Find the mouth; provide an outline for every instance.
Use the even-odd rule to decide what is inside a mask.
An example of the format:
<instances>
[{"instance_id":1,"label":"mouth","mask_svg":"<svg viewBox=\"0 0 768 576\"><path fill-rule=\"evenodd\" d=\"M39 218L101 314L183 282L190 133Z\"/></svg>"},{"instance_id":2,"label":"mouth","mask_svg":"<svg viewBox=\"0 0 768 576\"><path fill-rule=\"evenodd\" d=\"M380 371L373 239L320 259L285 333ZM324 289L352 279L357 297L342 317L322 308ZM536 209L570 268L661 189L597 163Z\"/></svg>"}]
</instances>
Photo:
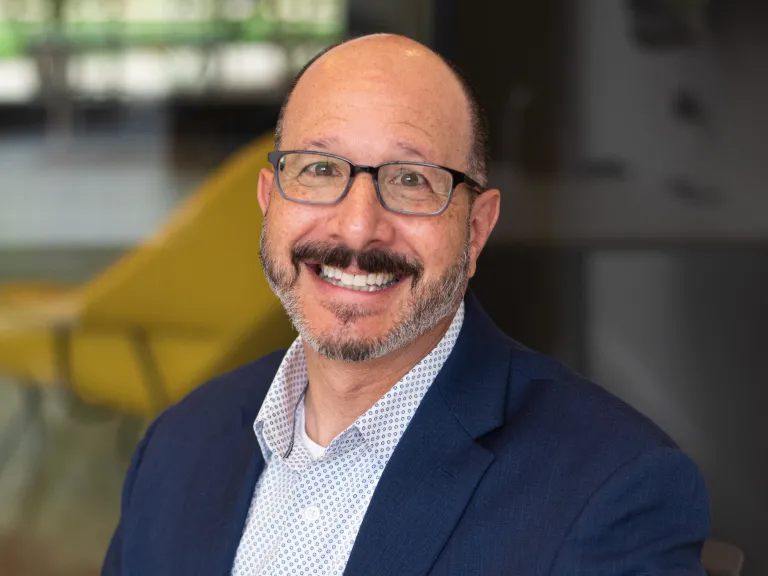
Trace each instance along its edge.
<instances>
[{"instance_id":1,"label":"mouth","mask_svg":"<svg viewBox=\"0 0 768 576\"><path fill-rule=\"evenodd\" d=\"M324 281L335 286L362 292L377 292L390 288L399 282L402 279L393 273L384 273L352 274L340 268L324 265L315 265L311 267L318 276Z\"/></svg>"}]
</instances>

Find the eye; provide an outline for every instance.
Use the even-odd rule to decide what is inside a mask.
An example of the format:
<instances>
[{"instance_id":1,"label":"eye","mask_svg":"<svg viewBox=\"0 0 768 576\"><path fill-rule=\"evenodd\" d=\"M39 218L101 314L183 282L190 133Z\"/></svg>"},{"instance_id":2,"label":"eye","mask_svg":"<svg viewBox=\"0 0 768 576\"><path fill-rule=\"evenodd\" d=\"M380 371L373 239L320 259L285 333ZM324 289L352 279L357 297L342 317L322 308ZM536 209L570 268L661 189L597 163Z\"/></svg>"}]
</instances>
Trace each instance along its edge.
<instances>
[{"instance_id":1,"label":"eye","mask_svg":"<svg viewBox=\"0 0 768 576\"><path fill-rule=\"evenodd\" d=\"M421 186L427 183L425 178L422 175L412 171L403 171L394 178L394 184L406 187L416 187Z\"/></svg>"},{"instance_id":2,"label":"eye","mask_svg":"<svg viewBox=\"0 0 768 576\"><path fill-rule=\"evenodd\" d=\"M338 168L334 163L326 161L311 163L305 167L303 171L305 173L312 177L330 177L337 176L341 173Z\"/></svg>"}]
</instances>

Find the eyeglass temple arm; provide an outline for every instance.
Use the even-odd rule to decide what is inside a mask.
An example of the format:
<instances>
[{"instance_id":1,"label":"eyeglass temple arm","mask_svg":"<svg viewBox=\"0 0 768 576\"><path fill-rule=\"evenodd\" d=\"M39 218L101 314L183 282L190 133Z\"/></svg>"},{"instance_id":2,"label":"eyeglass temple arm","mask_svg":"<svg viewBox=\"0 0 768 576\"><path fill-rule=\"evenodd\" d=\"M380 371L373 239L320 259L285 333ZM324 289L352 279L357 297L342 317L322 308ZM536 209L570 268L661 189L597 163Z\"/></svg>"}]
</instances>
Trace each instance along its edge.
<instances>
[{"instance_id":1,"label":"eyeglass temple arm","mask_svg":"<svg viewBox=\"0 0 768 576\"><path fill-rule=\"evenodd\" d=\"M489 189L487 187L483 186L473 179L467 175L463 175L460 183L464 183L472 190L477 194L481 194Z\"/></svg>"}]
</instances>

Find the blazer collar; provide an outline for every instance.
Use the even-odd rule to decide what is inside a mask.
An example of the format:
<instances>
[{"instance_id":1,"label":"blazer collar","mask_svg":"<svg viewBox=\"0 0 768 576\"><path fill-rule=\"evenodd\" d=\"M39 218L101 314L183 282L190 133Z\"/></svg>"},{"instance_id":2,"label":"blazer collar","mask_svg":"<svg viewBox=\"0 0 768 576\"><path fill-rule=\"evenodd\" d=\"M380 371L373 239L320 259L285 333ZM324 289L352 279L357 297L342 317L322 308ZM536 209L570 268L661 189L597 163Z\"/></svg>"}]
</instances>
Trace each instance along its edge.
<instances>
[{"instance_id":1,"label":"blazer collar","mask_svg":"<svg viewBox=\"0 0 768 576\"><path fill-rule=\"evenodd\" d=\"M506 406L507 384L511 366L511 352L512 342L490 319L475 296L468 291L465 300L465 315L464 324L453 351L443 367L435 383L448 407L457 420L474 440L503 425Z\"/></svg>"}]
</instances>

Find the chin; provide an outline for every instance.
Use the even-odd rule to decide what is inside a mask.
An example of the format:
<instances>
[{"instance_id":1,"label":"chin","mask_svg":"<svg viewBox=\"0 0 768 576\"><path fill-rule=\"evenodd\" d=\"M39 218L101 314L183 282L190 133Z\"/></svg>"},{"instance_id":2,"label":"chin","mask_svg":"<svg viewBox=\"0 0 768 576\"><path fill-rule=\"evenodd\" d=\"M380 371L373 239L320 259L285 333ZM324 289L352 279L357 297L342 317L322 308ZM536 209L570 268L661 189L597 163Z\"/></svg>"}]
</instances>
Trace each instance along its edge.
<instances>
[{"instance_id":1,"label":"chin","mask_svg":"<svg viewBox=\"0 0 768 576\"><path fill-rule=\"evenodd\" d=\"M357 362L362 362L383 356L402 344L398 338L393 338L394 327L396 323L388 314L377 314L349 319L323 307L321 310L309 315L304 315L297 327L303 341L319 354L330 359Z\"/></svg>"},{"instance_id":2,"label":"chin","mask_svg":"<svg viewBox=\"0 0 768 576\"><path fill-rule=\"evenodd\" d=\"M366 362L384 356L396 348L388 338L380 339L330 334L325 333L318 335L307 334L302 336L303 341L311 347L315 352L328 359L349 362Z\"/></svg>"},{"instance_id":3,"label":"chin","mask_svg":"<svg viewBox=\"0 0 768 576\"><path fill-rule=\"evenodd\" d=\"M386 314L378 311L362 310L329 310L324 308L321 315L314 315L308 318L305 324L308 329L315 337L327 340L364 341L379 341L387 337L394 323ZM360 316L361 311L366 315Z\"/></svg>"}]
</instances>

